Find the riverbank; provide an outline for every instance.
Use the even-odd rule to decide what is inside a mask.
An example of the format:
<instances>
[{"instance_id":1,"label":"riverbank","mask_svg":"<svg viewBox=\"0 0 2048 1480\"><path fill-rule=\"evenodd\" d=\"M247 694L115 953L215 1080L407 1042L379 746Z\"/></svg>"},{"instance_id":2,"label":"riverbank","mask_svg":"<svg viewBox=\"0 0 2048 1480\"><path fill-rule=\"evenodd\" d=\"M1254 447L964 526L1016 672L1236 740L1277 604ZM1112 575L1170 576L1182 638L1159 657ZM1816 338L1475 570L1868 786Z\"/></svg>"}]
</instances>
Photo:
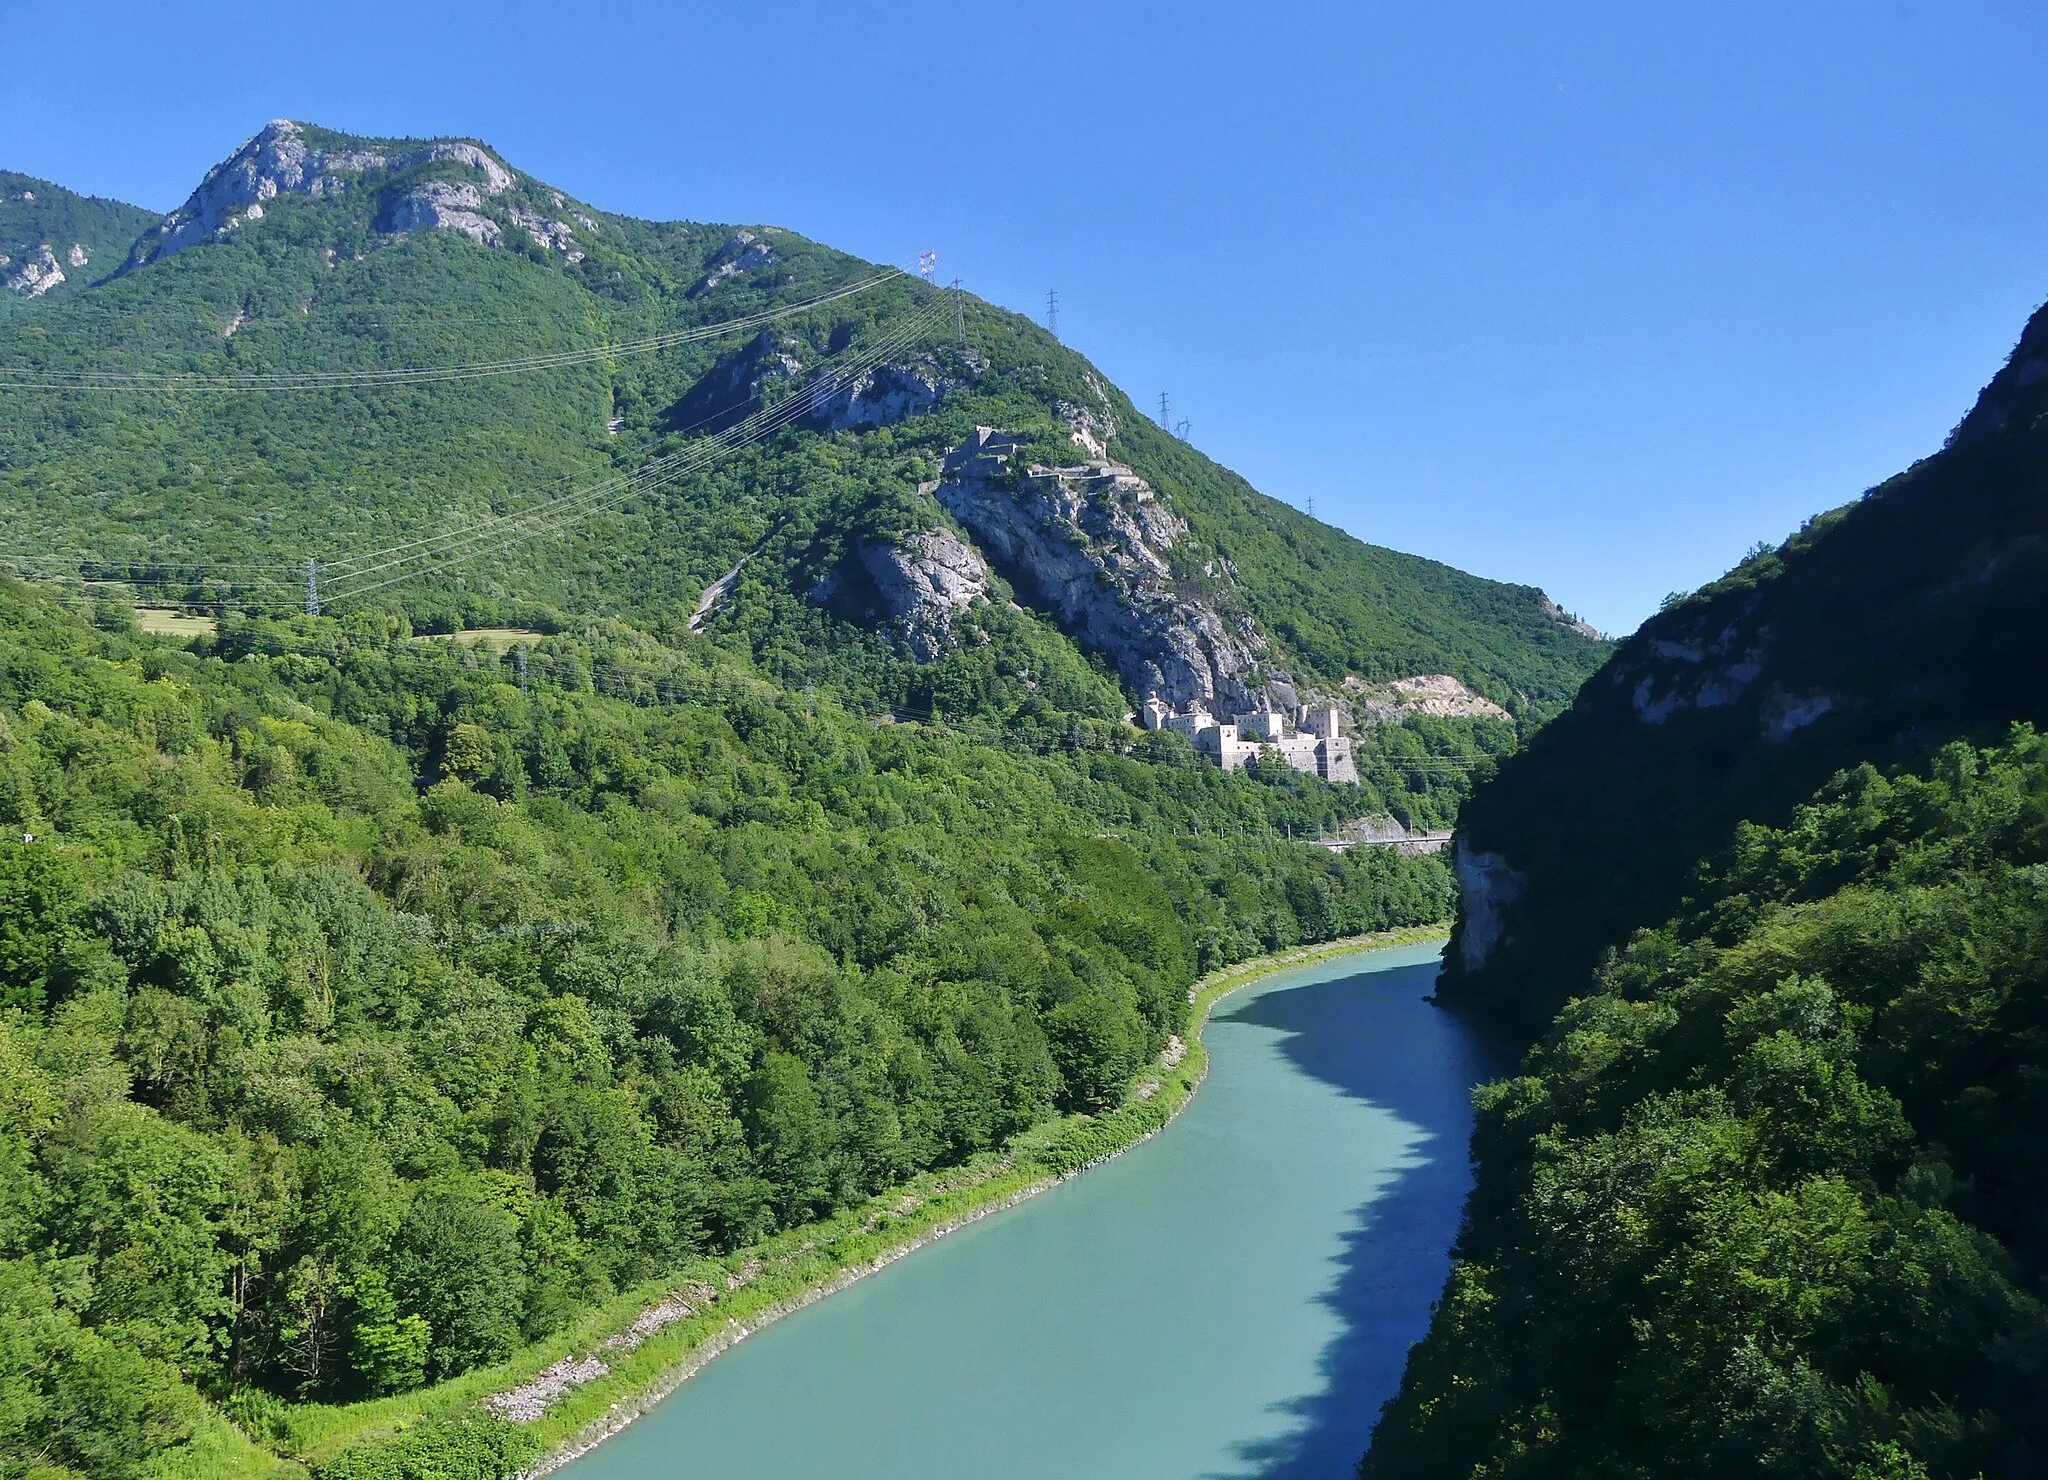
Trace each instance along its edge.
<instances>
[{"instance_id":1,"label":"riverbank","mask_svg":"<svg viewBox=\"0 0 2048 1480\"><path fill-rule=\"evenodd\" d=\"M447 1467L460 1448L466 1473L499 1473L522 1465L529 1476L559 1468L629 1425L720 1354L779 1318L840 1290L966 1225L1018 1204L1156 1134L1185 1108L1209 1071L1201 1030L1217 1001L1262 978L1356 952L1440 940L1442 928L1416 928L1330 942L1241 963L1195 983L1186 1042L1140 1076L1123 1106L1102 1115L1067 1117L1016 1138L1004 1152L919 1177L858 1207L717 1260L699 1260L660 1283L623 1296L557 1336L496 1367L401 1397L339 1407L294 1410L277 1446L323 1473L351 1479ZM480 1448L503 1457L495 1469L477 1465Z\"/></svg>"}]
</instances>

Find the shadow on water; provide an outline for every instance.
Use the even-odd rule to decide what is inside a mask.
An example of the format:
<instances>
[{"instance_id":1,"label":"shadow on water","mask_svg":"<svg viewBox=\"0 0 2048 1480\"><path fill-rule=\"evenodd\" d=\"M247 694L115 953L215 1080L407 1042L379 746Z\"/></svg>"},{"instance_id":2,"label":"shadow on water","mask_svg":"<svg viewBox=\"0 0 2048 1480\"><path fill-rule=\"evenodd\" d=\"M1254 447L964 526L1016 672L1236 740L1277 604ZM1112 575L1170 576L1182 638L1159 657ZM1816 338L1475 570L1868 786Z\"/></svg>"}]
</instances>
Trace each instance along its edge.
<instances>
[{"instance_id":1,"label":"shadow on water","mask_svg":"<svg viewBox=\"0 0 2048 1480\"><path fill-rule=\"evenodd\" d=\"M1284 1435L1240 1446L1241 1476L1264 1480L1321 1480L1349 1476L1367 1445L1381 1406L1397 1392L1409 1347L1426 1332L1431 1304L1441 1292L1470 1179L1467 1151L1472 1123L1470 1088L1505 1068L1456 1017L1424 1000L1438 969L1433 960L1265 993L1218 1018L1278 1031L1281 1049L1299 1069L1403 1121L1413 1143L1397 1176L1355 1209L1333 1284L1321 1298L1342 1324L1320 1360L1321 1390L1282 1405L1297 1420Z\"/></svg>"}]
</instances>

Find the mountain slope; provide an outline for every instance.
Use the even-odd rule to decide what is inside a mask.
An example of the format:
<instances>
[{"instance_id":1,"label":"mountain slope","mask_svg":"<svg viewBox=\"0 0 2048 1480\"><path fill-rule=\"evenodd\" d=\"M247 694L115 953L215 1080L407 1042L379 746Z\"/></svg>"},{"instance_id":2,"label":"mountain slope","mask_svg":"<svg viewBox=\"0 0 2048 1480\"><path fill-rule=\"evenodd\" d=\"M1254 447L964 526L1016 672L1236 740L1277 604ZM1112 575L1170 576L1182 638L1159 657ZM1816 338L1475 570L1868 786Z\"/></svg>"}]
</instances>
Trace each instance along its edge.
<instances>
[{"instance_id":1,"label":"mountain slope","mask_svg":"<svg viewBox=\"0 0 2048 1480\"><path fill-rule=\"evenodd\" d=\"M1600 952L1677 910L1689 871L1746 820L1780 823L1833 773L1854 764L1908 765L1950 739L1997 740L2013 720L2048 721L2048 674L2039 661L2048 622L2048 422L2048 315L2036 315L2014 355L1943 450L1849 506L1814 520L1780 550L1758 553L1727 576L1655 617L1619 647L1566 711L1471 799L1460 820L1459 864L1469 895L1445 975L1443 993L1531 1034L1585 981Z\"/></svg>"},{"instance_id":2,"label":"mountain slope","mask_svg":"<svg viewBox=\"0 0 2048 1480\"><path fill-rule=\"evenodd\" d=\"M2048 310L1940 452L1644 624L1553 723L1472 796L1459 821L1460 914L1438 991L1531 1049L1520 1074L1482 1092L1475 1190L1448 1289L1360 1472L1376 1480L1577 1475L1951 1477L2039 1475L2048 1459L2048 1208L2041 1179L2048 1044L2048 758L2037 728L2048 713Z\"/></svg>"},{"instance_id":3,"label":"mountain slope","mask_svg":"<svg viewBox=\"0 0 2048 1480\"><path fill-rule=\"evenodd\" d=\"M21 308L63 300L117 270L135 239L155 221L154 213L119 201L79 195L47 181L0 169L0 317Z\"/></svg>"},{"instance_id":4,"label":"mountain slope","mask_svg":"<svg viewBox=\"0 0 2048 1480\"><path fill-rule=\"evenodd\" d=\"M421 386L265 395L198 389L14 393L0 412L2 546L95 574L167 580L167 598L292 601L302 563L421 539L699 446L703 434L777 406L821 371L885 351L773 438L520 546L486 541L467 565L365 596L428 622L476 624L563 612L611 612L653 622L690 614L709 585L747 560L708 622L792 681L823 682L874 706L1021 704L1032 691L1017 671L1066 669L1090 655L1124 690L1061 693L1060 710L1111 713L1157 686L1179 700L1341 696L1341 682L1446 672L1520 714L1560 705L1604 650L1532 589L1501 585L1356 541L1265 497L1144 418L1080 358L1025 320L969 298L952 309L924 284L900 276L836 303L747 333L529 375ZM33 382L120 371L246 375L471 362L620 341L730 321L872 275L873 268L783 230L640 222L596 210L511 168L474 140L373 141L280 121L214 170L186 204L135 240L120 277L0 332L0 365ZM985 425L1013 439L1018 457L997 481L1013 509L1040 490L1050 545L1006 559L949 506L944 473ZM931 673L985 645L990 624L1012 628L1024 658L1002 673ZM952 547L976 555L948 597L906 552ZM1135 498L1160 513L1151 541L1126 539L1114 511ZM275 561L263 574L223 566Z\"/></svg>"}]
</instances>

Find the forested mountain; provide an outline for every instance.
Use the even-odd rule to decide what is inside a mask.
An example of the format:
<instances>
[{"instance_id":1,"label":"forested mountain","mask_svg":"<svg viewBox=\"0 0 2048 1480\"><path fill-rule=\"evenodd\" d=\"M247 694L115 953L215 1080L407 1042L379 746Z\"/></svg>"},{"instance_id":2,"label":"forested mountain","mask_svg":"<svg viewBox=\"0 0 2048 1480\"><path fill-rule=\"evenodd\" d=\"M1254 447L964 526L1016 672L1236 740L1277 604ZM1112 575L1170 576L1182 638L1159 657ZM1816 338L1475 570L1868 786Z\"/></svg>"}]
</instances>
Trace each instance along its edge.
<instances>
[{"instance_id":1,"label":"forested mountain","mask_svg":"<svg viewBox=\"0 0 2048 1480\"><path fill-rule=\"evenodd\" d=\"M2035 728L2048 717L2048 310L1940 452L1650 620L1460 814L1460 912L1440 992L1533 1048L1520 1075L1485 1091L1476 1143L1479 1179L1448 1292L1363 1466L1367 1476L2022 1476L2048 1468L2048 1197L2040 1179L2048 1158L2048 754Z\"/></svg>"},{"instance_id":2,"label":"forested mountain","mask_svg":"<svg viewBox=\"0 0 2048 1480\"><path fill-rule=\"evenodd\" d=\"M79 195L47 181L0 169L0 319L13 310L60 300L115 272L137 237L157 220L153 212L118 201Z\"/></svg>"},{"instance_id":3,"label":"forested mountain","mask_svg":"<svg viewBox=\"0 0 2048 1480\"><path fill-rule=\"evenodd\" d=\"M1097 1112L1138 1103L1202 972L1265 950L1447 916L1454 882L1439 858L1327 851L1303 841L1376 814L1444 826L1475 769L1562 702L1606 649L1541 597L1356 542L1262 496L1167 432L1030 322L774 229L647 223L601 212L515 171L472 140L367 140L279 122L216 168L177 212L148 222L0 325L0 551L22 580L0 580L0 1477L261 1475L335 1463L337 1405L417 1401L475 1417L482 1475L513 1463L465 1381L648 1282L984 1154L1012 1156L1017 1133L1087 1137ZM1149 689L1183 701L1355 699L1362 784L1217 771L1175 733L1135 731L1124 716ZM361 1473L410 1473L408 1458L373 1453Z\"/></svg>"},{"instance_id":4,"label":"forested mountain","mask_svg":"<svg viewBox=\"0 0 2048 1480\"><path fill-rule=\"evenodd\" d=\"M321 562L330 603L400 609L421 629L602 614L651 625L687 618L719 577L734 573L701 622L788 685L825 684L860 707L999 714L1036 695L1065 713L1116 718L1151 688L1179 700L1345 696L1343 685L1448 673L1521 716L1561 706L1606 649L1536 592L1366 545L1262 495L1144 416L1081 358L1024 318L847 257L780 228L651 223L609 214L516 171L473 140L368 140L278 121L213 170L186 204L132 241L120 276L0 325L0 547L25 571L132 580L143 595L245 608L300 603L305 562ZM406 370L565 355L545 372L420 381ZM619 497L579 492L668 458L691 475L644 474ZM755 416L777 432L725 450L705 440ZM871 285L805 311L766 316L863 282ZM303 377L299 389L250 389L269 376ZM660 349L584 355L656 338Z\"/></svg>"}]
</instances>

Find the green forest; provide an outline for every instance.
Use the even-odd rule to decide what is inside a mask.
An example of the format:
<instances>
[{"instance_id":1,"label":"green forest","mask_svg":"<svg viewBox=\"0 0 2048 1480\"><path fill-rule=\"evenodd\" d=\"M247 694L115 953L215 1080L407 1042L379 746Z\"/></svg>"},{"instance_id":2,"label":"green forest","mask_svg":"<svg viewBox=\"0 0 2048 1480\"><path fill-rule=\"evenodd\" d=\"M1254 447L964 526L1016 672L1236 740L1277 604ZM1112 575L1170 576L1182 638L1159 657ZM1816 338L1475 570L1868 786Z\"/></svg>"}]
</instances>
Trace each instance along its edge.
<instances>
[{"instance_id":1,"label":"green forest","mask_svg":"<svg viewBox=\"0 0 2048 1480\"><path fill-rule=\"evenodd\" d=\"M1288 840L1354 811L1357 798L1310 778L1224 776L1166 734L1099 746L1051 724L1043 746L1000 745L944 724L882 724L765 681L704 638L673 647L615 623L550 637L525 659L414 634L392 613L234 622L189 646L137 633L123 602L75 606L25 585L0 587L0 1327L0 1474L41 1479L179 1474L179 1456L225 1412L258 1434L280 1406L402 1392L498 1359L610 1295L684 1261L820 1216L920 1170L954 1163L1060 1113L1110 1108L1185 1018L1188 985L1202 970L1277 947L1447 916L1454 886L1437 858L1331 852Z\"/></svg>"},{"instance_id":2,"label":"green forest","mask_svg":"<svg viewBox=\"0 0 2048 1480\"><path fill-rule=\"evenodd\" d=\"M1462 905L1437 992L1527 1055L1518 1074L1482 1090L1472 1198L1449 1286L1362 1463L1368 1477L1789 1476L1876 1480L1980 1480L2040 1473L2048 1441L2040 1400L2048 1388L2048 893L2048 684L2040 659L2048 602L2048 389L2038 374L2048 314L2036 313L2012 358L1940 451L1691 594L1671 599L1459 811Z\"/></svg>"},{"instance_id":3,"label":"green forest","mask_svg":"<svg viewBox=\"0 0 2048 1480\"><path fill-rule=\"evenodd\" d=\"M1841 775L1778 829L1749 823L1691 883L1684 911L1613 955L1512 1077L1484 1090L1475 1147L1481 1178L1435 1324L1380 1425L1362 1476L1843 1476L1869 1480L2033 1474L2048 1445L2048 1219L2048 739L2023 726L1996 749L1949 744L1923 772L1889 779L1868 764Z\"/></svg>"}]
</instances>

